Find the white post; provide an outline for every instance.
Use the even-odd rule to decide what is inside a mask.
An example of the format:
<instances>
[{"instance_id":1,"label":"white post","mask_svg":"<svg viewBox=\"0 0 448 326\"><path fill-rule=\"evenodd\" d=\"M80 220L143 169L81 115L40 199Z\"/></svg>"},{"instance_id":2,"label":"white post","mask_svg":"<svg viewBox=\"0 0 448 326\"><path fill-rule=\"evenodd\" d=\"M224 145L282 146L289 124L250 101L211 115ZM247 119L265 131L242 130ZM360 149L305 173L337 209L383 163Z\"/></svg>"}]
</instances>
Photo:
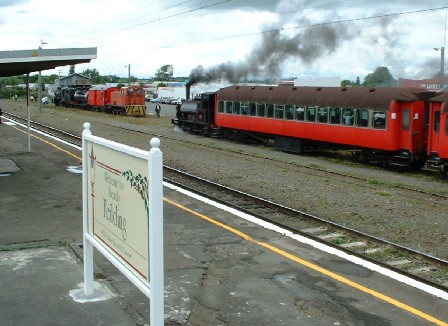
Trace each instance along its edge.
<instances>
[{"instance_id":1,"label":"white post","mask_svg":"<svg viewBox=\"0 0 448 326\"><path fill-rule=\"evenodd\" d=\"M150 325L156 326L160 326L164 325L164 260L163 237L163 155L159 148L161 141L157 138L152 138L150 142L152 147L149 153L148 175L149 181L148 189L149 195L149 219L148 223L149 231L149 258L150 286Z\"/></svg>"},{"instance_id":2,"label":"white post","mask_svg":"<svg viewBox=\"0 0 448 326\"><path fill-rule=\"evenodd\" d=\"M90 123L87 122L83 124L84 129L82 135L82 182L83 212L83 249L84 271L84 292L85 296L89 296L93 295L93 245L86 239L89 229L88 220L89 216L88 197L88 189L89 185L88 174L88 164L89 166L87 147L87 142L84 135L91 135L90 127Z\"/></svg>"}]
</instances>

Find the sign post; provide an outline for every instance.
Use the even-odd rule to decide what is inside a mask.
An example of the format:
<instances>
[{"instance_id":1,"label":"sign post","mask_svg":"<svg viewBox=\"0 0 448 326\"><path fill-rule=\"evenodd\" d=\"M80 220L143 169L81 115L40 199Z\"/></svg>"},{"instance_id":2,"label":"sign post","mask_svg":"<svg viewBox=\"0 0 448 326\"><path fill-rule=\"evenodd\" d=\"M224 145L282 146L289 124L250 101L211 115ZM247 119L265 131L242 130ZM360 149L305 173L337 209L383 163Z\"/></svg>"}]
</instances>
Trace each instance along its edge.
<instances>
[{"instance_id":1,"label":"sign post","mask_svg":"<svg viewBox=\"0 0 448 326\"><path fill-rule=\"evenodd\" d=\"M149 152L91 135L89 122L84 124L82 149L83 157L83 228L84 262L84 296L93 296L93 251L94 247L112 263L150 299L150 325L164 325L164 272L163 249L163 161L159 138L153 138L150 143L152 147Z\"/></svg>"}]
</instances>

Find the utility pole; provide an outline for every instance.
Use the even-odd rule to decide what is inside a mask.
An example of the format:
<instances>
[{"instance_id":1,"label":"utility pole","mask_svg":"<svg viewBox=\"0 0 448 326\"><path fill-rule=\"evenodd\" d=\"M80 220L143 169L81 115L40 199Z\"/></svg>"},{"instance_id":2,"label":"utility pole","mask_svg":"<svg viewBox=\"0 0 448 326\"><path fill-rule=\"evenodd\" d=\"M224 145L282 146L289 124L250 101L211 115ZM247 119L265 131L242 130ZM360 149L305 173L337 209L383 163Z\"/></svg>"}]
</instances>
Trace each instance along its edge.
<instances>
[{"instance_id":1,"label":"utility pole","mask_svg":"<svg viewBox=\"0 0 448 326\"><path fill-rule=\"evenodd\" d=\"M440 49L441 54L440 67L440 71L439 75L440 79L440 90L442 90L444 86L444 47L440 47L442 48L433 48L435 49L433 50L439 51L439 49Z\"/></svg>"},{"instance_id":2,"label":"utility pole","mask_svg":"<svg viewBox=\"0 0 448 326\"><path fill-rule=\"evenodd\" d=\"M444 47L441 47L441 63L440 80L441 90L443 89L444 85Z\"/></svg>"}]
</instances>

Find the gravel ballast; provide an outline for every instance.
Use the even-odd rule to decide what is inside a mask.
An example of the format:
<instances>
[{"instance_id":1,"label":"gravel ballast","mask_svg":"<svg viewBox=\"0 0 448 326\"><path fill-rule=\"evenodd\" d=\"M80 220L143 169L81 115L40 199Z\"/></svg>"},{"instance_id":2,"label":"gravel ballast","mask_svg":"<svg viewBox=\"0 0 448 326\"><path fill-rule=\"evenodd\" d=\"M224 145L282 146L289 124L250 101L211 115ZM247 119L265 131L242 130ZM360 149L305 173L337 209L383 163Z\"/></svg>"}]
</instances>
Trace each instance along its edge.
<instances>
[{"instance_id":1,"label":"gravel ballast","mask_svg":"<svg viewBox=\"0 0 448 326\"><path fill-rule=\"evenodd\" d=\"M146 150L152 137L159 136L164 157L164 164L266 199L313 214L360 231L448 260L448 200L424 193L429 192L448 196L448 182L432 172L406 173L358 164L340 158L322 157L315 154L302 156L282 152L269 147L249 145L218 139L176 132L171 124L171 117L163 115L159 118L149 113L145 118L124 117L78 109L68 109L50 105L43 108L41 114L36 106L31 106L31 119L81 136L83 122L91 122L92 134ZM26 117L26 106L14 101L1 101L2 110ZM399 189L395 185L421 190L423 193ZM137 134L126 129L141 131Z\"/></svg>"}]
</instances>

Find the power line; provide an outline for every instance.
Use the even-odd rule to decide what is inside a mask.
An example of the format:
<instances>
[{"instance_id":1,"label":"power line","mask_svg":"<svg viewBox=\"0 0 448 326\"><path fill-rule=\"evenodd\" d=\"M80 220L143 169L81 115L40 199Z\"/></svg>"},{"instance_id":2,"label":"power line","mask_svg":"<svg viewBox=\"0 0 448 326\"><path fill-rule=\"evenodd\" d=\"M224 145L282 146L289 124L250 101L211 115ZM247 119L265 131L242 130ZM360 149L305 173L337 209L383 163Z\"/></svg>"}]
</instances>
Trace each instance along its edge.
<instances>
[{"instance_id":1,"label":"power line","mask_svg":"<svg viewBox=\"0 0 448 326\"><path fill-rule=\"evenodd\" d=\"M113 20L113 27L115 27L129 23L135 23L136 20L150 16L155 16L160 14L161 12L170 10L171 9L185 4L192 1L197 1L195 0L186 0L186 1L179 3L173 5L162 9L159 8L157 12L143 15L136 17L132 17L129 19L125 20L121 22L116 22L114 17L110 19ZM121 17L126 16L132 15L135 13L140 13L146 8L152 7L154 6L158 6L160 2L161 1L157 0L147 5L120 15ZM87 34L95 34L99 32L105 30L109 30L107 29L111 28L106 26L90 32L90 33Z\"/></svg>"},{"instance_id":2,"label":"power line","mask_svg":"<svg viewBox=\"0 0 448 326\"><path fill-rule=\"evenodd\" d=\"M180 44L170 45L153 48L155 49L160 49L171 48L183 45L200 43L211 42L243 37L258 35L296 29L310 28L331 25L359 21L398 16L426 12L436 11L444 9L448 9L448 6L443 6L445 7L431 8L418 10L387 14L377 15L372 16L340 20L330 22L316 23L304 25L288 27L286 28L272 29L259 32L241 34L210 39L206 40L191 42Z\"/></svg>"},{"instance_id":3,"label":"power line","mask_svg":"<svg viewBox=\"0 0 448 326\"><path fill-rule=\"evenodd\" d=\"M181 15L186 14L203 9L209 8L218 5L231 1L232 0L222 0L222 1L215 3L214 3L207 5L201 5L201 7L190 9L183 10L183 11L167 15L163 17L156 18L152 18L152 19L132 26L112 31L109 31L106 33L99 35L83 40L84 42L86 41L93 40L99 38L101 38L108 35L117 33L132 29L148 24L155 22L158 22L167 19L175 17ZM207 0L201 3L206 3L211 1L213 0ZM190 0L183 2L186 3L192 0Z\"/></svg>"},{"instance_id":4,"label":"power line","mask_svg":"<svg viewBox=\"0 0 448 326\"><path fill-rule=\"evenodd\" d=\"M279 15L285 15L293 13L297 13L297 12L309 10L318 8L328 6L345 2L349 1L351 0L339 0L341 1L336 1L328 3L326 3L310 7L303 9L291 11L279 13Z\"/></svg>"}]
</instances>

